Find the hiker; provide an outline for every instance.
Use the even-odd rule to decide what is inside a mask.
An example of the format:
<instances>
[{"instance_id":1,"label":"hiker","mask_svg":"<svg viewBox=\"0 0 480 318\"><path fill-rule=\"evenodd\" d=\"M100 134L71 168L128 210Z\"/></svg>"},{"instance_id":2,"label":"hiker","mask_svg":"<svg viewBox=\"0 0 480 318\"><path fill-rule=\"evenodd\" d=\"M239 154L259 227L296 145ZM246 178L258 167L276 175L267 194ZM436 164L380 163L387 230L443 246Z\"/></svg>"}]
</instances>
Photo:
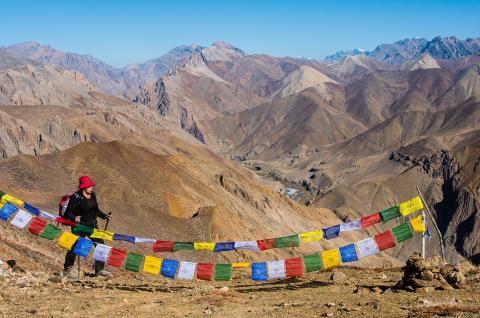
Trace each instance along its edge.
<instances>
[{"instance_id":1,"label":"hiker","mask_svg":"<svg viewBox=\"0 0 480 318\"><path fill-rule=\"evenodd\" d=\"M65 213L65 218L75 222L81 224L95 228L98 228L97 217L104 219L109 219L110 215L103 212L99 209L95 193L93 190L94 183L89 176L81 176L79 179L79 190L70 197ZM74 246L72 249L66 253L64 268L64 276L69 277L73 277L72 270L77 255L73 252ZM95 275L108 277L112 274L104 269L104 262L95 261ZM103 244L104 243L103 239L93 238L89 238L94 242ZM85 237L86 233L78 233L79 236Z\"/></svg>"}]
</instances>

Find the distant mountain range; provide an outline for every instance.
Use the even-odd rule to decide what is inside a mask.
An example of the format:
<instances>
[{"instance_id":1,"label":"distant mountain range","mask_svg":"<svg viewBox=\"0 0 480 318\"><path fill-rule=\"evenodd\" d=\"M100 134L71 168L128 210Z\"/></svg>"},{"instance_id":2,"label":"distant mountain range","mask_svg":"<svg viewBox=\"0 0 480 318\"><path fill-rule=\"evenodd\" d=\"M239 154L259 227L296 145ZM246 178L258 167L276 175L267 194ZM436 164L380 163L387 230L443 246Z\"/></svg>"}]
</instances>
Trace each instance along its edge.
<instances>
[{"instance_id":1,"label":"distant mountain range","mask_svg":"<svg viewBox=\"0 0 480 318\"><path fill-rule=\"evenodd\" d=\"M334 63L340 61L349 55L353 56L358 55L363 55L371 57L379 61L394 64L401 64L425 54L429 54L433 58L437 60L446 60L457 59L473 55L478 55L480 52L480 38L468 38L465 40L461 40L453 36L447 37L438 36L429 41L429 40L422 38L405 39L391 44L382 44L378 46L372 51L365 51L360 49L356 49L348 51L341 51L328 56L323 59L327 63Z\"/></svg>"}]
</instances>

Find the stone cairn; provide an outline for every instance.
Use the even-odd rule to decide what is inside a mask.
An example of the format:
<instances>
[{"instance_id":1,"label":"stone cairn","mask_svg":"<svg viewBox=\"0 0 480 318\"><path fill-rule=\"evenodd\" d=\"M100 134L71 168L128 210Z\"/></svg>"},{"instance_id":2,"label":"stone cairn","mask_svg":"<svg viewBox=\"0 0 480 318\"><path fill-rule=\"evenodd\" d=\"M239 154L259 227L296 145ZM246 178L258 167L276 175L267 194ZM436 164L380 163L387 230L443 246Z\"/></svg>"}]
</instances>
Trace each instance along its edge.
<instances>
[{"instance_id":1,"label":"stone cairn","mask_svg":"<svg viewBox=\"0 0 480 318\"><path fill-rule=\"evenodd\" d=\"M440 256L434 256L426 259L422 259L420 253L415 253L409 257L404 268L404 276L397 286L399 288L417 292L429 292L436 289L445 290L457 289L466 287L466 279L459 267L448 264L444 264Z\"/></svg>"}]
</instances>

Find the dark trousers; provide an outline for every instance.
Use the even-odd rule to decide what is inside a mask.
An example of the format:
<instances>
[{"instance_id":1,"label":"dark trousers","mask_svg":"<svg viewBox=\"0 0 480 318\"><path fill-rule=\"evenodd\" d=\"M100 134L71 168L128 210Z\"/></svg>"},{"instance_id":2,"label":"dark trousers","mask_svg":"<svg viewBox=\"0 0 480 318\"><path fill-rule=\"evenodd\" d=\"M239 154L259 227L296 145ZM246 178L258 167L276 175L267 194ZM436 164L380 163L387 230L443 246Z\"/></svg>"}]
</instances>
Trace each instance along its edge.
<instances>
[{"instance_id":1,"label":"dark trousers","mask_svg":"<svg viewBox=\"0 0 480 318\"><path fill-rule=\"evenodd\" d=\"M73 254L73 250L75 247L76 242L72 247L70 251L68 251L65 258L64 269L65 270L66 270L72 267L75 263L75 261L77 256L74 252ZM105 263L99 261L95 261L95 273L97 273L102 270L104 269ZM104 244L104 240L102 239L96 238L92 238L88 237L94 242L97 243ZM84 234L79 234L81 233L77 234L82 237L83 237L87 236Z\"/></svg>"}]
</instances>

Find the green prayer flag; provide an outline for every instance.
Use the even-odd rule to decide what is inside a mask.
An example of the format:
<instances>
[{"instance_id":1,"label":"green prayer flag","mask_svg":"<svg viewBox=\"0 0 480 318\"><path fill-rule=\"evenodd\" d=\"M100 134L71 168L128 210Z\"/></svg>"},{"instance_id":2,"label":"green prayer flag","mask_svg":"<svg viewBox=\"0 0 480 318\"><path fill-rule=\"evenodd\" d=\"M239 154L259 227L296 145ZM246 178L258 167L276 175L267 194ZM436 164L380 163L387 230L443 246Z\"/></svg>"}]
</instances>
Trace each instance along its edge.
<instances>
[{"instance_id":1,"label":"green prayer flag","mask_svg":"<svg viewBox=\"0 0 480 318\"><path fill-rule=\"evenodd\" d=\"M40 234L40 237L45 238L49 240L53 240L58 236L61 231L62 230L56 227L51 224L47 224L44 228Z\"/></svg>"},{"instance_id":2,"label":"green prayer flag","mask_svg":"<svg viewBox=\"0 0 480 318\"><path fill-rule=\"evenodd\" d=\"M131 271L134 272L139 272L141 268L141 264L143 260L144 256L142 254L132 253L128 253L125 263L125 270Z\"/></svg>"},{"instance_id":3,"label":"green prayer flag","mask_svg":"<svg viewBox=\"0 0 480 318\"><path fill-rule=\"evenodd\" d=\"M411 238L413 235L411 228L409 223L404 223L392 229L392 231L398 243Z\"/></svg>"},{"instance_id":4,"label":"green prayer flag","mask_svg":"<svg viewBox=\"0 0 480 318\"><path fill-rule=\"evenodd\" d=\"M227 281L231 279L232 268L231 264L216 264L214 268L214 280L219 281Z\"/></svg>"},{"instance_id":5,"label":"green prayer flag","mask_svg":"<svg viewBox=\"0 0 480 318\"><path fill-rule=\"evenodd\" d=\"M283 237L275 238L274 245L275 248L292 247L298 247L299 245L299 237L296 233L295 235L287 236Z\"/></svg>"},{"instance_id":6,"label":"green prayer flag","mask_svg":"<svg viewBox=\"0 0 480 318\"><path fill-rule=\"evenodd\" d=\"M6 194L2 191L0 191L0 199Z\"/></svg>"},{"instance_id":7,"label":"green prayer flag","mask_svg":"<svg viewBox=\"0 0 480 318\"><path fill-rule=\"evenodd\" d=\"M318 271L323 269L323 266L321 258L319 253L315 253L315 254L303 256L303 260L305 265L306 272Z\"/></svg>"},{"instance_id":8,"label":"green prayer flag","mask_svg":"<svg viewBox=\"0 0 480 318\"><path fill-rule=\"evenodd\" d=\"M388 209L384 210L380 212L380 216L383 223L385 223L390 220L396 218L400 216L399 210L397 206L395 206Z\"/></svg>"},{"instance_id":9,"label":"green prayer flag","mask_svg":"<svg viewBox=\"0 0 480 318\"><path fill-rule=\"evenodd\" d=\"M194 250L194 243L192 242L174 242L174 251L185 250Z\"/></svg>"},{"instance_id":10,"label":"green prayer flag","mask_svg":"<svg viewBox=\"0 0 480 318\"><path fill-rule=\"evenodd\" d=\"M72 233L77 234L85 234L88 236L90 236L93 232L93 228L82 224L77 224L72 231Z\"/></svg>"}]
</instances>

